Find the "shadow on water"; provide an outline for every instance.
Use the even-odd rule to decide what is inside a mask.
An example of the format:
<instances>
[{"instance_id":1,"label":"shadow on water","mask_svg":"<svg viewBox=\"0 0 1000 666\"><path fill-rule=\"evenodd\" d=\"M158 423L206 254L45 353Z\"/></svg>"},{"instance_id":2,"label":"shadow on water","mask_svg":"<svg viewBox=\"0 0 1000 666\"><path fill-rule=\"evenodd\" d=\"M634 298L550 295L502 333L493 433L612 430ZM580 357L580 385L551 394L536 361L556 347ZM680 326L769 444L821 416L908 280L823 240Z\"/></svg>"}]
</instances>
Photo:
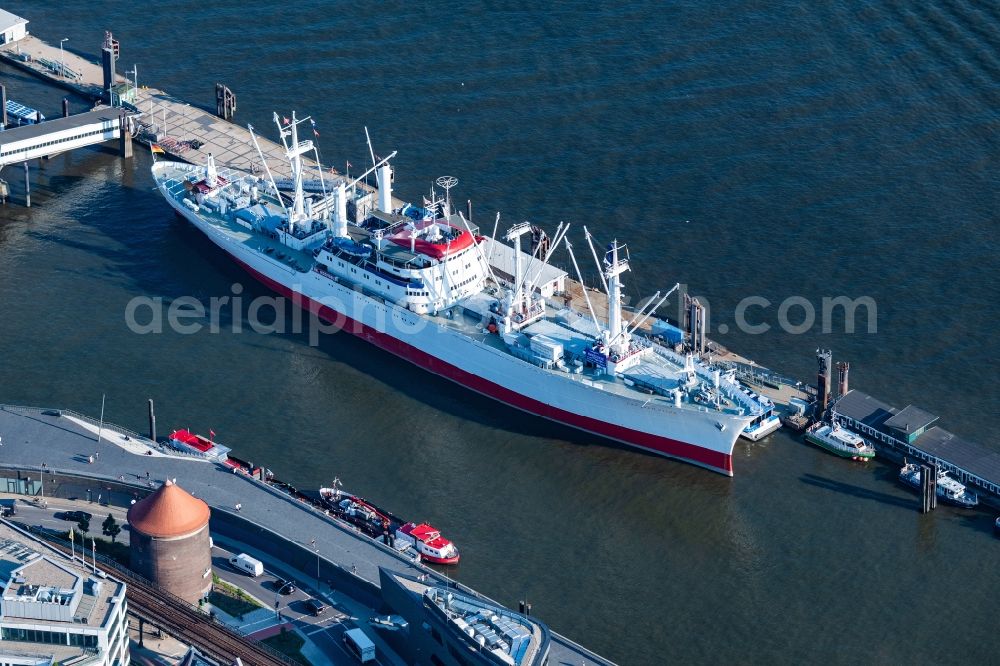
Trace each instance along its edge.
<instances>
[{"instance_id":1,"label":"shadow on water","mask_svg":"<svg viewBox=\"0 0 1000 666\"><path fill-rule=\"evenodd\" d=\"M799 479L804 483L820 488L864 499L881 502L886 504L903 508L912 509L916 507L916 502L907 500L885 493L864 488L825 477L812 474L805 474Z\"/></svg>"}]
</instances>

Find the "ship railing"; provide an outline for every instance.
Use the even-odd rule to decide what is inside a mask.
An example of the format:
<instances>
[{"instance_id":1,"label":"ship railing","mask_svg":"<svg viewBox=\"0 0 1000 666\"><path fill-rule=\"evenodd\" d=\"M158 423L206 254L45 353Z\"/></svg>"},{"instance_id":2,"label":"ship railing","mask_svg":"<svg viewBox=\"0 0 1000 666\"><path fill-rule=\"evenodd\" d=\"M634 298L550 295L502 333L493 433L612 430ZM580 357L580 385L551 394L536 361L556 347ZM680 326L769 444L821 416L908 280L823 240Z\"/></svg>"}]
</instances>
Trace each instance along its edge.
<instances>
[{"instance_id":1,"label":"ship railing","mask_svg":"<svg viewBox=\"0 0 1000 666\"><path fill-rule=\"evenodd\" d=\"M740 389L739 385L723 376L720 380L718 390L728 399L742 408L748 410L747 413L755 416L763 413L765 409L763 405L746 394ZM654 349L657 354L682 368L686 367L686 358L674 351L661 345L654 343ZM713 368L695 357L693 361L696 376L710 384L714 384Z\"/></svg>"}]
</instances>

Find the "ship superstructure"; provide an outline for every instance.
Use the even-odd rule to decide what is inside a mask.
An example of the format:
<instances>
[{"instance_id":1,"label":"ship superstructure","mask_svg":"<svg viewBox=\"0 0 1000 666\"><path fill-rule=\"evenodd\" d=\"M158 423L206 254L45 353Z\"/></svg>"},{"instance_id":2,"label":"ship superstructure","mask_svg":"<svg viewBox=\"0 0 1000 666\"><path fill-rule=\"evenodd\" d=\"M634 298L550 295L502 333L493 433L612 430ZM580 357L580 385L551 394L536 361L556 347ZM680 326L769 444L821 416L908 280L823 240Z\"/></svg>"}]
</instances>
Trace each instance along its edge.
<instances>
[{"instance_id":1,"label":"ship superstructure","mask_svg":"<svg viewBox=\"0 0 1000 666\"><path fill-rule=\"evenodd\" d=\"M450 204L455 178L438 179L444 198L433 187L420 205L393 203L391 155L379 161L372 150L372 168L354 179L318 174L319 187L306 188L301 156L315 150L311 141L299 141L297 125L310 120L274 116L292 171L291 192L280 191L270 171L257 175L216 168L211 155L204 166L159 161L153 165L154 180L171 206L261 282L330 322L432 372L519 409L640 448L687 461L731 476L733 444L740 433L769 407L742 390L734 378L697 356L666 347L640 332L641 325L677 287L655 296L628 320L622 306L623 277L631 270L627 246L614 240L599 253L587 231L587 239L607 295L608 315L599 319L585 290L586 310L580 311L544 295L539 283L556 250L565 247L582 282L582 275L567 236L570 224L560 224L551 241L526 252L521 241L537 229L528 223L513 224L501 239L485 236ZM374 173L378 188L365 187L364 179ZM501 266L496 257L503 255L514 260Z\"/></svg>"}]
</instances>

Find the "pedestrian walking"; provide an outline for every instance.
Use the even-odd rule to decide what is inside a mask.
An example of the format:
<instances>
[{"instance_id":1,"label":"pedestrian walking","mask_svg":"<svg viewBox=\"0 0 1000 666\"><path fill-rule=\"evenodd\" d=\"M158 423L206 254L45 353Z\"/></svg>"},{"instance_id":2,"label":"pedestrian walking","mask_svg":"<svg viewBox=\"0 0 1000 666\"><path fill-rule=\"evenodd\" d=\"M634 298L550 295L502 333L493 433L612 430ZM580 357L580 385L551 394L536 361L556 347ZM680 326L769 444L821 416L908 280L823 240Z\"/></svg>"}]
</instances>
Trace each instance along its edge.
<instances>
[{"instance_id":1,"label":"pedestrian walking","mask_svg":"<svg viewBox=\"0 0 1000 666\"><path fill-rule=\"evenodd\" d=\"M149 480L150 478L150 472L148 471L146 471L146 479Z\"/></svg>"},{"instance_id":2,"label":"pedestrian walking","mask_svg":"<svg viewBox=\"0 0 1000 666\"><path fill-rule=\"evenodd\" d=\"M235 506L235 508L237 512L241 511L242 505L241 503L237 503Z\"/></svg>"}]
</instances>

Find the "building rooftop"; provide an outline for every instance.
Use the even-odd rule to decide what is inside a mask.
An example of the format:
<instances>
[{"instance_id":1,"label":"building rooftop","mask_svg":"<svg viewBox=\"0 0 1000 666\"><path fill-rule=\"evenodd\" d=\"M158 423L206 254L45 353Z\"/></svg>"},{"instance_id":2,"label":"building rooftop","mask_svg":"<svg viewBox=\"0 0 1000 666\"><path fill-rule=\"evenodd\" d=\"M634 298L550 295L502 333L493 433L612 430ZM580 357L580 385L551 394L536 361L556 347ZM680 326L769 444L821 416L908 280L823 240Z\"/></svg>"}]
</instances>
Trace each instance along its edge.
<instances>
[{"instance_id":1,"label":"building rooftop","mask_svg":"<svg viewBox=\"0 0 1000 666\"><path fill-rule=\"evenodd\" d=\"M856 390L851 390L836 402L834 408L837 413L874 428L881 428L885 421L897 413L897 409L869 395Z\"/></svg>"},{"instance_id":2,"label":"building rooftop","mask_svg":"<svg viewBox=\"0 0 1000 666\"><path fill-rule=\"evenodd\" d=\"M161 538L179 537L196 532L208 524L210 515L209 507L205 502L192 496L168 479L161 487L147 497L130 507L127 516L129 527L149 536Z\"/></svg>"},{"instance_id":3,"label":"building rooftop","mask_svg":"<svg viewBox=\"0 0 1000 666\"><path fill-rule=\"evenodd\" d=\"M912 445L934 456L945 460L979 477L996 484L1000 482L1000 451L989 449L981 445L961 438L939 427L935 426L929 429L916 439Z\"/></svg>"},{"instance_id":4,"label":"building rooftop","mask_svg":"<svg viewBox=\"0 0 1000 666\"><path fill-rule=\"evenodd\" d=\"M95 574L80 562L64 556L5 522L0 522L0 584L2 591L0 598L0 623L4 628L53 631L62 625L76 633L89 629L98 629L107 626L125 588L125 584L101 573ZM62 645L19 640L6 639L0 642L0 662L11 661L6 657L51 657L54 662L82 666L99 655L94 649L78 645Z\"/></svg>"},{"instance_id":5,"label":"building rooftop","mask_svg":"<svg viewBox=\"0 0 1000 666\"><path fill-rule=\"evenodd\" d=\"M918 407L909 405L885 421L884 426L895 429L905 433L912 433L927 427L939 418L937 416Z\"/></svg>"},{"instance_id":6,"label":"building rooftop","mask_svg":"<svg viewBox=\"0 0 1000 666\"><path fill-rule=\"evenodd\" d=\"M0 33L20 24L27 24L28 20L2 9L0 9Z\"/></svg>"},{"instance_id":7,"label":"building rooftop","mask_svg":"<svg viewBox=\"0 0 1000 666\"><path fill-rule=\"evenodd\" d=\"M1000 452L961 438L937 426L927 429L909 445L915 448L994 484L1000 484ZM938 417L921 409L911 406L899 410L871 396L856 390L852 390L836 402L834 408L835 412L876 429L898 440L900 432L913 432L934 422ZM911 430L904 430L908 425Z\"/></svg>"}]
</instances>

